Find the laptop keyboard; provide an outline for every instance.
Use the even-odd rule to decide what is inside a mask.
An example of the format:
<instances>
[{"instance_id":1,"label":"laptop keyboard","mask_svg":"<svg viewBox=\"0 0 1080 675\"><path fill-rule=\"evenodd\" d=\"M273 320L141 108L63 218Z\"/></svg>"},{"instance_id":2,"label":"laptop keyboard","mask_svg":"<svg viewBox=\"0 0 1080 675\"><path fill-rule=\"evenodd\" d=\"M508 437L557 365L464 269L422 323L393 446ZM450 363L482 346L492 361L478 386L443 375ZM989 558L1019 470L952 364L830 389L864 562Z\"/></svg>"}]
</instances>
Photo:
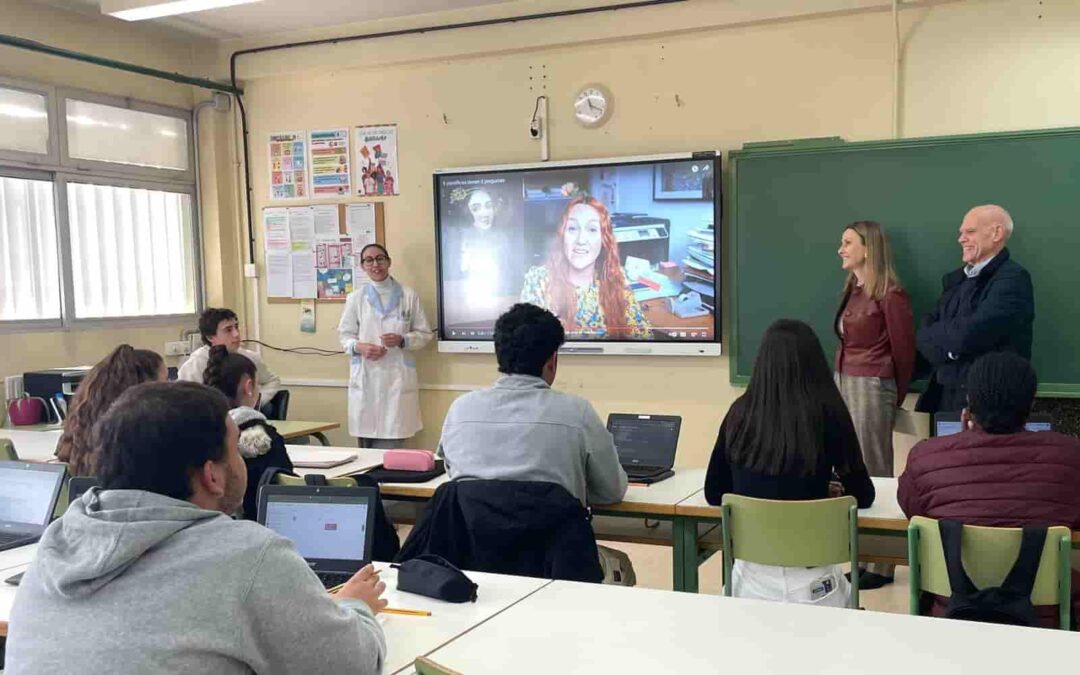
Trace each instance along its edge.
<instances>
[{"instance_id":1,"label":"laptop keyboard","mask_svg":"<svg viewBox=\"0 0 1080 675\"><path fill-rule=\"evenodd\" d=\"M19 542L31 543L37 539L37 537L23 533L14 533L9 532L5 533L0 533L0 547L7 546Z\"/></svg>"},{"instance_id":2,"label":"laptop keyboard","mask_svg":"<svg viewBox=\"0 0 1080 675\"><path fill-rule=\"evenodd\" d=\"M655 475L665 471L664 467L651 466L633 465L635 466L625 467L625 471L629 477L647 477Z\"/></svg>"},{"instance_id":3,"label":"laptop keyboard","mask_svg":"<svg viewBox=\"0 0 1080 675\"><path fill-rule=\"evenodd\" d=\"M349 573L331 572L316 572L319 579L323 584L325 588L329 589L347 582L353 575Z\"/></svg>"}]
</instances>

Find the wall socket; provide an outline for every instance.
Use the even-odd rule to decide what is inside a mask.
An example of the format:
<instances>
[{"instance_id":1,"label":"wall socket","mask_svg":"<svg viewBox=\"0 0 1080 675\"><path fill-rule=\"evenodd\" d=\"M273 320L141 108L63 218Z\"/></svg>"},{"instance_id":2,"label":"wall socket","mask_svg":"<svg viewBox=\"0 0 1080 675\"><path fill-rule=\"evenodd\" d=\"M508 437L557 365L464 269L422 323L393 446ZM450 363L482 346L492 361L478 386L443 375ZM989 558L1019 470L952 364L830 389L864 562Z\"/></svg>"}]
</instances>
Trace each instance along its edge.
<instances>
[{"instance_id":1,"label":"wall socket","mask_svg":"<svg viewBox=\"0 0 1080 675\"><path fill-rule=\"evenodd\" d=\"M177 341L173 342L165 342L165 356L180 356L190 354L190 343L187 341Z\"/></svg>"}]
</instances>

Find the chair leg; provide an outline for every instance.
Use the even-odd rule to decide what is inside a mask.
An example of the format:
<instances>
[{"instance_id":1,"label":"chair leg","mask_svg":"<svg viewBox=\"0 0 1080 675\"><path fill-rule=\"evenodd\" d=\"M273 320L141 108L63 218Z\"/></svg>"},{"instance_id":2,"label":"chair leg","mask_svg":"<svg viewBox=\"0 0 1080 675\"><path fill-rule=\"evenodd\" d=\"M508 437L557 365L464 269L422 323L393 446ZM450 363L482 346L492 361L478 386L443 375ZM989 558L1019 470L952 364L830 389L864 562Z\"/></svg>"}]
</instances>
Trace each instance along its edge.
<instances>
[{"instance_id":1,"label":"chair leg","mask_svg":"<svg viewBox=\"0 0 1080 675\"><path fill-rule=\"evenodd\" d=\"M331 446L330 440L326 437L324 433L320 432L315 432L317 433L311 434L313 436L319 441L321 445L326 446Z\"/></svg>"},{"instance_id":2,"label":"chair leg","mask_svg":"<svg viewBox=\"0 0 1080 675\"><path fill-rule=\"evenodd\" d=\"M919 530L915 527L909 525L908 532L909 587L909 615L920 615L921 573L921 564L918 556L919 542Z\"/></svg>"}]
</instances>

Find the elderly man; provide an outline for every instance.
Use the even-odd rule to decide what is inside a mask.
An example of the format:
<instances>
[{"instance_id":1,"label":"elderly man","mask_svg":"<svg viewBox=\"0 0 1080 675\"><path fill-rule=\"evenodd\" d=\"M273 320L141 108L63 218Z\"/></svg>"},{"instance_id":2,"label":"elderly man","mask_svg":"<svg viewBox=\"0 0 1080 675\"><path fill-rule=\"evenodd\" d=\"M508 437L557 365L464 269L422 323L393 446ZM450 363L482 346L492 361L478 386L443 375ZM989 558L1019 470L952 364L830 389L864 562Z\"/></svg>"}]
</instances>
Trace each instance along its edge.
<instances>
[{"instance_id":1,"label":"elderly man","mask_svg":"<svg viewBox=\"0 0 1080 675\"><path fill-rule=\"evenodd\" d=\"M922 412L959 412L966 404L965 382L968 368L978 357L989 352L1010 351L1030 359L1034 313L1034 296L1030 274L1019 264L1011 259L1006 244L1014 229L1012 218L1004 208L996 205L982 205L969 210L960 225L959 238L964 266L943 277L943 293L934 311L925 317L917 336L918 350L933 367L930 384L915 408Z\"/></svg>"}]
</instances>

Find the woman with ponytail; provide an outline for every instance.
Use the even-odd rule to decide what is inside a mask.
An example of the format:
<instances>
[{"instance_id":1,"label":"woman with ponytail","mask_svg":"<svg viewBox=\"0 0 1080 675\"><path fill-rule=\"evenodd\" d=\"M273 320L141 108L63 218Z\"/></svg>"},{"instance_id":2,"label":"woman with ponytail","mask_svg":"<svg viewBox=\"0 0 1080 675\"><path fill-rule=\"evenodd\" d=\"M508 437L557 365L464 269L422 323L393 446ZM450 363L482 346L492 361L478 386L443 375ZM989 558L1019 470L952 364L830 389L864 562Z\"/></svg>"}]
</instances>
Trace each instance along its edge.
<instances>
[{"instance_id":1,"label":"woman with ponytail","mask_svg":"<svg viewBox=\"0 0 1080 675\"><path fill-rule=\"evenodd\" d=\"M257 495L260 478L267 468L274 467L291 472L293 467L285 446L284 439L255 407L259 399L258 369L255 363L242 354L230 352L224 344L210 347L207 365L203 374L205 384L222 392L230 402L230 416L240 431L238 449L247 466L248 474L247 488L243 504L243 517L252 520L256 519L257 505Z\"/></svg>"},{"instance_id":2,"label":"woman with ponytail","mask_svg":"<svg viewBox=\"0 0 1080 675\"><path fill-rule=\"evenodd\" d=\"M86 476L94 474L94 461L95 449L91 441L91 432L96 422L122 393L132 386L149 381L166 381L168 372L161 356L153 351L136 349L127 344L122 344L96 365L78 386L70 411L64 422L64 430L58 443L56 457L69 465L69 473L73 476Z\"/></svg>"},{"instance_id":3,"label":"woman with ponytail","mask_svg":"<svg viewBox=\"0 0 1080 675\"><path fill-rule=\"evenodd\" d=\"M569 338L605 338L644 339L651 337L650 325L628 286L622 266L609 212L601 202L589 196L577 196L568 204L556 234L547 264L531 268L526 275L520 300L549 310L561 320Z\"/></svg>"}]
</instances>

